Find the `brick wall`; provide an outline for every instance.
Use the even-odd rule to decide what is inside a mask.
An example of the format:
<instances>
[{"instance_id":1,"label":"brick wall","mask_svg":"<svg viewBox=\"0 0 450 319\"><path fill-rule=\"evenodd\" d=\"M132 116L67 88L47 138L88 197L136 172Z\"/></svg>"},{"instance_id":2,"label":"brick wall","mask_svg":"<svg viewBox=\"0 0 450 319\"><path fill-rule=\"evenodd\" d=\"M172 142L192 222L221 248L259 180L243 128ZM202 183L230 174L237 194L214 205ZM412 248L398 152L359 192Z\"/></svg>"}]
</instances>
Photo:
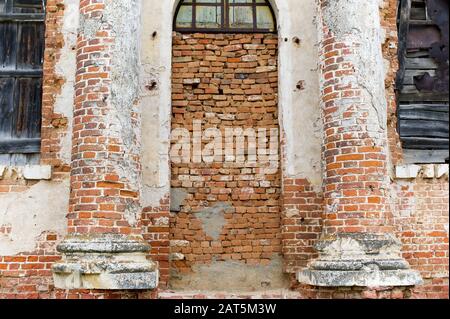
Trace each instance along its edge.
<instances>
[{"instance_id":1,"label":"brick wall","mask_svg":"<svg viewBox=\"0 0 450 319\"><path fill-rule=\"evenodd\" d=\"M379 93L376 79L368 77L367 73L378 75L376 51L366 43L365 30L351 36L343 35L339 29L333 26L333 19L328 18L334 5L327 1L321 1L321 7L327 14L323 14L322 37L320 45L321 102L324 136L322 152L323 158L324 209L325 213L323 222L324 232L328 234L339 233L367 233L380 234L392 232L392 227L385 223L387 209L387 181L388 155L383 118L376 113L385 109L383 103L377 102L370 94ZM365 54L373 54L365 65L357 60ZM369 94L369 90L375 91Z\"/></svg>"},{"instance_id":2,"label":"brick wall","mask_svg":"<svg viewBox=\"0 0 450 319\"><path fill-rule=\"evenodd\" d=\"M169 266L170 244L170 225L169 198L164 198L158 207L144 207L142 215L142 225L143 237L151 245L151 250L149 255L150 259L158 263L158 267L160 275L159 280L161 290L167 288L169 281L169 272L170 274Z\"/></svg>"},{"instance_id":3,"label":"brick wall","mask_svg":"<svg viewBox=\"0 0 450 319\"><path fill-rule=\"evenodd\" d=\"M448 278L449 268L449 203L448 194L449 188L448 177L434 178L427 178L419 177L412 180L397 180L394 186L395 208L393 222L396 228L396 234L403 244L403 254L413 268L420 271L424 280L424 285L414 289L412 297L417 298L449 298Z\"/></svg>"},{"instance_id":4,"label":"brick wall","mask_svg":"<svg viewBox=\"0 0 450 319\"><path fill-rule=\"evenodd\" d=\"M383 29L385 38L382 48L383 52L383 56L387 65L385 82L386 92L386 98L388 105L388 140L391 164L394 165L401 163L403 154L400 139L397 128L398 123L397 116L397 107L396 86L395 86L397 71L399 67L398 52L397 12L398 0L384 0L380 9L381 21L381 26Z\"/></svg>"},{"instance_id":5,"label":"brick wall","mask_svg":"<svg viewBox=\"0 0 450 319\"><path fill-rule=\"evenodd\" d=\"M391 184L393 196L392 220L397 237L402 241L404 257L413 268L420 271L424 280L424 285L413 290L411 296L415 298L448 298L449 294L448 277L449 249L448 240L449 206L448 177L430 178L420 175L416 179L408 180L396 180ZM381 9L381 21L385 36L385 41L383 45L383 55L388 66L386 80L386 89L388 105L388 135L391 166L401 165L403 161L402 148L397 128L397 108L395 86L396 75L399 66L397 53L398 45L397 22L397 0L384 0Z\"/></svg>"},{"instance_id":6,"label":"brick wall","mask_svg":"<svg viewBox=\"0 0 450 319\"><path fill-rule=\"evenodd\" d=\"M41 164L54 166L52 180L57 181L67 178L69 167L64 161L59 158L62 137L68 133L68 119L54 110L56 96L61 93L61 88L65 81L56 71L56 65L61 57L60 51L64 45L64 38L62 32L63 18L65 9L63 0L47 0L47 6L44 61L43 70L42 127ZM56 244L62 239L58 234L44 232L36 241L36 246L34 250L13 256L0 256L0 299L7 298L49 298L53 288L51 266L53 262L59 260L60 256L56 252ZM10 168L0 180L0 193L16 193L25 192L38 181L28 180ZM0 234L7 235L9 225L0 225Z\"/></svg>"},{"instance_id":7,"label":"brick wall","mask_svg":"<svg viewBox=\"0 0 450 319\"><path fill-rule=\"evenodd\" d=\"M304 179L296 179L284 178L282 195L283 199L282 239L283 247L283 256L285 264L285 272L292 274L307 266L307 262L318 256L314 247L315 243L319 239L322 229L323 199L322 194L312 187L308 180ZM295 281L294 275L291 279Z\"/></svg>"},{"instance_id":8,"label":"brick wall","mask_svg":"<svg viewBox=\"0 0 450 319\"><path fill-rule=\"evenodd\" d=\"M280 172L267 176L267 183L257 185L253 167L225 167L218 165L173 165L172 187L186 189L188 196L184 204L185 212L169 214L169 198L162 201L159 207L145 207L142 219L142 232L153 247L149 257L158 262L161 275L161 289L165 289L169 281L169 255L174 259L171 268L181 272L189 272L193 265L207 263L217 257L221 260L240 260L252 265L268 263L274 254L283 254L287 272L293 274L317 255L313 247L322 229L323 197L304 179L282 179ZM198 116L204 119L203 125L217 126L223 128L228 125L278 127L277 89L277 38L272 35L192 35L184 37L178 34L174 36L173 127L192 127L192 120ZM307 287L295 287L289 297L298 298L448 298L448 202L448 178L419 178L405 181L395 180L391 186L392 212L389 216L397 236L403 243L404 256L416 270L421 271L425 284L412 290L404 288L388 289L311 289ZM128 291L113 292L84 290L67 292L54 289L50 271L52 263L61 259L54 247L62 238L58 233L44 232L36 240L36 247L30 251L11 256L0 256L0 298L155 298L157 293ZM42 164L54 165L53 181L65 178L70 167L60 158L61 140L68 132L68 118L54 111L55 101L65 80L56 71L56 64L61 58L61 49L64 45L62 26L65 8L62 0L48 0L43 95ZM383 26L386 31L386 41L383 47L384 57L390 66L386 80L389 120L389 142L392 164L402 163L401 150L396 129L394 78L398 65L396 54L396 0L386 0L381 10ZM225 214L225 225L221 231L219 241L205 234L201 220L186 212L188 209L199 210L222 202L231 201L234 207L233 213ZM0 193L24 192L38 182L11 177L0 179ZM160 298L184 297L191 298L217 297L248 298L252 295L190 294L183 295L161 292ZM331 54L325 62L331 65L340 60L339 51ZM0 225L0 236L10 234L11 225ZM340 163L329 163L329 170L340 169ZM280 297L275 293L268 293L262 297ZM348 156L362 156L359 152ZM344 46L335 49L345 51ZM224 73L224 78L215 75Z\"/></svg>"},{"instance_id":9,"label":"brick wall","mask_svg":"<svg viewBox=\"0 0 450 319\"><path fill-rule=\"evenodd\" d=\"M269 263L273 256L281 253L280 223L281 219L280 210L281 177L279 168L276 173L261 177L254 165L216 162L211 164L172 164L172 188L180 189L187 194L179 213L173 213L171 220L170 237L172 241L185 241L182 247L174 245L171 250L172 256L178 253L184 256L172 262L171 267L182 273L189 272L194 264L225 260L241 261L252 265ZM220 129L225 137L225 128L278 128L277 94L278 90L277 55L278 38L273 35L254 34L250 35L234 34L223 35L205 34L184 35L176 34L173 39L173 107L172 128L188 128L193 133L193 119L202 120L204 129L211 127ZM196 214L221 203L231 203L221 211L225 219L216 239L204 229L204 224Z\"/></svg>"}]
</instances>

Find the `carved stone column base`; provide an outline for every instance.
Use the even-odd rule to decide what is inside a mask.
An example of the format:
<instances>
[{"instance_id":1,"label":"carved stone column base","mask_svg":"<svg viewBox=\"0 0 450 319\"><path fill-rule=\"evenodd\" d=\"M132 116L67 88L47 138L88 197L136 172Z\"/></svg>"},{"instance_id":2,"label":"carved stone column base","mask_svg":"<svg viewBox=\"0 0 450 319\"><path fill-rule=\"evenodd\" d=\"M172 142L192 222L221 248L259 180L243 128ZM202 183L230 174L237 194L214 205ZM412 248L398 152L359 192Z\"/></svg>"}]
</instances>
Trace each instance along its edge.
<instances>
[{"instance_id":1,"label":"carved stone column base","mask_svg":"<svg viewBox=\"0 0 450 319\"><path fill-rule=\"evenodd\" d=\"M308 268L298 273L297 278L299 282L308 285L322 287L381 287L414 286L422 283L422 279L419 273L411 269L407 261L401 257L401 243L391 234L361 234L345 233L323 237L315 247L320 253L319 258L309 263Z\"/></svg>"},{"instance_id":2,"label":"carved stone column base","mask_svg":"<svg viewBox=\"0 0 450 319\"><path fill-rule=\"evenodd\" d=\"M150 247L142 239L120 235L109 234L95 235L69 235L58 247L58 251L63 254L63 260L59 263L54 264L52 268L55 287L62 289L92 289L115 290L148 290L155 289L158 285L159 274L155 263L147 260L146 255Z\"/></svg>"}]
</instances>

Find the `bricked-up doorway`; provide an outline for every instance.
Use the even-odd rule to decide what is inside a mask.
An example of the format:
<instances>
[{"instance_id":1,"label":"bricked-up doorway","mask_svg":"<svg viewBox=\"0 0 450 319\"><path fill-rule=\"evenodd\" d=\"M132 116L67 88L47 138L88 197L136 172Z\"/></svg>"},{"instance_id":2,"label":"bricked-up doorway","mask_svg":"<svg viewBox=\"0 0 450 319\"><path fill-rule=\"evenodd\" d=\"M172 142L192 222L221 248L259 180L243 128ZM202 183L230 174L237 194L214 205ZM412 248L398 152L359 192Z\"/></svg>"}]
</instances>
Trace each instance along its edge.
<instances>
[{"instance_id":1,"label":"bricked-up doorway","mask_svg":"<svg viewBox=\"0 0 450 319\"><path fill-rule=\"evenodd\" d=\"M286 284L282 269L281 250L281 207L280 203L281 185L280 151L275 152L276 169L264 174L252 163L225 162L225 154L222 161L194 163L195 151L191 145L191 159L189 163L171 162L171 269L170 286L175 289L204 290L249 290L283 288ZM173 40L172 115L172 131L179 129L188 129L192 140L196 128L193 121L200 120L202 133L209 128L218 128L223 134L222 154L226 152L225 129L267 129L267 146L270 141L269 131L279 130L278 109L278 71L277 67L278 41L277 35L272 33L213 34L207 33L186 34L174 33ZM210 143L212 139L204 139L203 146ZM237 143L235 138L232 148L236 149ZM179 141L172 138L172 145ZM248 138L244 144L248 147Z\"/></svg>"}]
</instances>

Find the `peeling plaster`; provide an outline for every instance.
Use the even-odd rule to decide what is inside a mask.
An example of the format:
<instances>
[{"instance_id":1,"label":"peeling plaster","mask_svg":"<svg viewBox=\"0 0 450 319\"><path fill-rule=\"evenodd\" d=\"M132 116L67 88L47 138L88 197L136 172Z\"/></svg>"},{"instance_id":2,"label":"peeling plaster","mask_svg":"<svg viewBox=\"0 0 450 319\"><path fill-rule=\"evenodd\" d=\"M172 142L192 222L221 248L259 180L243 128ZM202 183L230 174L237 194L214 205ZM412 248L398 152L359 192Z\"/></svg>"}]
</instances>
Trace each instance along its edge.
<instances>
[{"instance_id":1,"label":"peeling plaster","mask_svg":"<svg viewBox=\"0 0 450 319\"><path fill-rule=\"evenodd\" d=\"M368 132L371 134L379 134L380 130L385 132L387 125L387 105L385 87L384 81L380 81L385 77L384 63L381 44L384 36L380 20L380 11L379 13L380 0L370 0L366 1L354 0L336 0L332 1L325 1L323 13L323 22L327 25L334 36L337 42L352 43L359 44L351 48L355 51L348 60L353 63L356 78L348 80L357 83L359 87L363 89L370 107L370 118L376 118L378 127L368 124ZM348 100L336 101L341 104L340 111L345 113L347 105L342 105L342 102L348 102ZM380 140L379 136L376 136L376 140Z\"/></svg>"},{"instance_id":2,"label":"peeling plaster","mask_svg":"<svg viewBox=\"0 0 450 319\"><path fill-rule=\"evenodd\" d=\"M234 213L234 207L229 203L218 203L212 207L206 208L194 214L202 223L204 232L215 240L219 239L223 229L227 222L225 218L225 213Z\"/></svg>"},{"instance_id":3,"label":"peeling plaster","mask_svg":"<svg viewBox=\"0 0 450 319\"><path fill-rule=\"evenodd\" d=\"M71 161L72 139L73 105L75 91L74 87L76 70L76 53L77 29L79 25L79 0L64 0L64 15L62 29L61 31L64 38L64 45L60 53L60 59L56 62L55 71L58 76L64 78L65 80L60 93L55 97L54 112L62 115L68 119L68 126L65 128L66 132L60 140L61 149L59 153L59 157L65 164L69 165Z\"/></svg>"},{"instance_id":4,"label":"peeling plaster","mask_svg":"<svg viewBox=\"0 0 450 319\"><path fill-rule=\"evenodd\" d=\"M180 275L177 271L172 271L170 284L172 289L194 291L192 290L223 291L228 292L241 291L261 291L273 289L281 289L289 287L289 281L287 277L283 272L283 262L281 256L273 256L271 261L266 265L251 265L238 261L215 261L210 264L194 265L192 273Z\"/></svg>"},{"instance_id":5,"label":"peeling plaster","mask_svg":"<svg viewBox=\"0 0 450 319\"><path fill-rule=\"evenodd\" d=\"M63 236L67 233L67 226L66 215L68 210L69 194L69 178L61 182L52 182L42 181L33 186L25 192L21 193L0 194L0 225L11 225L11 231L8 235L0 234L0 255L5 256L9 256L16 255L20 253L33 251L36 245L36 241L43 232L55 232Z\"/></svg>"}]
</instances>

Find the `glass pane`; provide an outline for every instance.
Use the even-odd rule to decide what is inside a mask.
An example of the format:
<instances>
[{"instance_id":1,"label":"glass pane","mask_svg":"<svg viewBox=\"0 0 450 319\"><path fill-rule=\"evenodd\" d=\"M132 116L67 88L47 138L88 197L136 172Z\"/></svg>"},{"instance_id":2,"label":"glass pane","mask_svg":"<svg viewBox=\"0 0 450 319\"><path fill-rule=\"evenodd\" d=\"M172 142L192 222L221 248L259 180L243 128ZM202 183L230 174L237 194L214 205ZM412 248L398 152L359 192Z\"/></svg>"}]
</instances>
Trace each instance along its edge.
<instances>
[{"instance_id":1,"label":"glass pane","mask_svg":"<svg viewBox=\"0 0 450 319\"><path fill-rule=\"evenodd\" d=\"M257 28L260 29L268 29L272 31L275 29L274 20L270 8L265 6L257 6Z\"/></svg>"},{"instance_id":2,"label":"glass pane","mask_svg":"<svg viewBox=\"0 0 450 319\"><path fill-rule=\"evenodd\" d=\"M253 0L230 0L230 4L246 3L250 4L253 3Z\"/></svg>"},{"instance_id":3,"label":"glass pane","mask_svg":"<svg viewBox=\"0 0 450 319\"><path fill-rule=\"evenodd\" d=\"M44 11L44 1L42 0L14 0L13 5L13 12L16 13L43 13Z\"/></svg>"},{"instance_id":4,"label":"glass pane","mask_svg":"<svg viewBox=\"0 0 450 319\"><path fill-rule=\"evenodd\" d=\"M196 28L221 28L222 12L221 7L217 6L196 6Z\"/></svg>"},{"instance_id":5,"label":"glass pane","mask_svg":"<svg viewBox=\"0 0 450 319\"><path fill-rule=\"evenodd\" d=\"M176 27L184 28L188 28L192 27L192 21L193 17L192 15L193 9L192 11L192 6L181 6L176 20Z\"/></svg>"},{"instance_id":6,"label":"glass pane","mask_svg":"<svg viewBox=\"0 0 450 319\"><path fill-rule=\"evenodd\" d=\"M229 11L230 27L231 28L240 28L253 29L253 9L252 7L242 6L231 6Z\"/></svg>"}]
</instances>

